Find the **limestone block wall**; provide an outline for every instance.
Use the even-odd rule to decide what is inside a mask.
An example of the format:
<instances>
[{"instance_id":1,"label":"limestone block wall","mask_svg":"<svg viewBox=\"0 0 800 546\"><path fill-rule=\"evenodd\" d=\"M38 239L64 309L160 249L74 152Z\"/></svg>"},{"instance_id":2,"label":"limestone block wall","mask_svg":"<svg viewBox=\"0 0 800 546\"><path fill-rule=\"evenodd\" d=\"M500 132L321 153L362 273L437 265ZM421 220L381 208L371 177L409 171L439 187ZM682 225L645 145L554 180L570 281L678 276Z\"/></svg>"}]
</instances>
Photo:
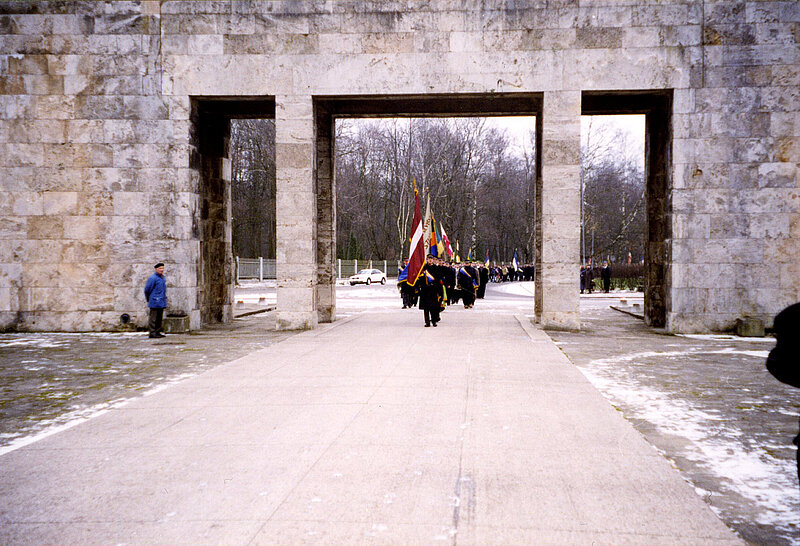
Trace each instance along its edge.
<instances>
[{"instance_id":1,"label":"limestone block wall","mask_svg":"<svg viewBox=\"0 0 800 546\"><path fill-rule=\"evenodd\" d=\"M197 240L196 232L197 173L189 168L189 98L164 96L161 92L160 2L3 2L0 6L0 327L27 330L94 330L118 328L122 312L132 315L135 323L144 324L145 313L142 283L158 261L166 262L171 310L191 311L195 307Z\"/></svg>"},{"instance_id":2,"label":"limestone block wall","mask_svg":"<svg viewBox=\"0 0 800 546\"><path fill-rule=\"evenodd\" d=\"M673 152L671 282L668 328L674 331L728 330L737 316L748 315L760 317L770 324L775 313L785 306L800 300L800 189L798 174L800 158L800 2L705 2L702 25L703 56L688 88L676 89L673 113Z\"/></svg>"},{"instance_id":3,"label":"limestone block wall","mask_svg":"<svg viewBox=\"0 0 800 546\"><path fill-rule=\"evenodd\" d=\"M318 164L327 136L315 133L314 102L318 97L519 93L543 93L540 270L541 292L536 311L545 326L577 327L579 302L567 286L578 259L576 216L577 138L575 130L581 91L673 90L669 119L672 147L666 173L664 262L666 266L666 328L675 331L726 330L744 313L770 320L783 305L800 299L800 192L797 173L800 154L800 1L698 0L536 0L505 2L421 0L330 2L223 0L211 2L0 2L0 327L28 330L91 330L116 328L123 312L142 325L145 311L140 287L156 261L166 261L171 310L187 312L197 328L211 287L204 286L201 246L210 232L202 225L203 181L190 105L199 97L272 97L276 106L278 197L279 325L305 328L336 317L325 261L336 255L329 231L335 205L330 193L330 165Z\"/></svg>"}]
</instances>

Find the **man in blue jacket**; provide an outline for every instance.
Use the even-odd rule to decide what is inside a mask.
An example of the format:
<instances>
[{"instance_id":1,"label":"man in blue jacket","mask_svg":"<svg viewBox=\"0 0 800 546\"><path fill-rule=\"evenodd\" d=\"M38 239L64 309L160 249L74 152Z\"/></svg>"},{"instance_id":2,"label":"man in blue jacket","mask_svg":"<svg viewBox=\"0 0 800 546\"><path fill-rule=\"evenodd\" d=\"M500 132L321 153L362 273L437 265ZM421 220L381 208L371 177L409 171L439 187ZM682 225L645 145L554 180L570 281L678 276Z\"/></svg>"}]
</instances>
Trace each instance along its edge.
<instances>
[{"instance_id":1,"label":"man in blue jacket","mask_svg":"<svg viewBox=\"0 0 800 546\"><path fill-rule=\"evenodd\" d=\"M144 292L149 308L149 318L148 325L150 338L160 338L165 336L161 331L164 310L167 306L166 283L164 276L164 263L158 263L154 266L155 272L148 279L144 288Z\"/></svg>"}]
</instances>

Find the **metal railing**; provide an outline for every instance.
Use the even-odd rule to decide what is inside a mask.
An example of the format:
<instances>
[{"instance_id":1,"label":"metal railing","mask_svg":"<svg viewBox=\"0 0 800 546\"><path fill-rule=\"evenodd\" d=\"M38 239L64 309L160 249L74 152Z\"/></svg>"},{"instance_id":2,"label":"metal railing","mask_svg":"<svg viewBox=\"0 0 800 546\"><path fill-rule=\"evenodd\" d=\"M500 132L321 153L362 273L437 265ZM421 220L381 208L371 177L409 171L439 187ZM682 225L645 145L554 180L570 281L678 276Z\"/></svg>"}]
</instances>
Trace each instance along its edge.
<instances>
[{"instance_id":1,"label":"metal railing","mask_svg":"<svg viewBox=\"0 0 800 546\"><path fill-rule=\"evenodd\" d=\"M337 277L340 279L349 277L355 274L362 269L377 269L383 272L387 278L397 278L399 272L398 269L401 266L402 262L395 260L348 260L336 259L336 267Z\"/></svg>"},{"instance_id":2,"label":"metal railing","mask_svg":"<svg viewBox=\"0 0 800 546\"><path fill-rule=\"evenodd\" d=\"M267 279L276 279L276 259L270 259L258 258L252 259L235 257L236 269L236 276L237 282L242 279L257 279L260 281Z\"/></svg>"},{"instance_id":3,"label":"metal railing","mask_svg":"<svg viewBox=\"0 0 800 546\"><path fill-rule=\"evenodd\" d=\"M387 278L397 278L402 262L395 260L347 260L337 259L335 263L337 278L341 279L350 277L362 269L378 269L385 273ZM235 257L236 277L237 282L243 279L272 280L276 279L276 259Z\"/></svg>"}]
</instances>

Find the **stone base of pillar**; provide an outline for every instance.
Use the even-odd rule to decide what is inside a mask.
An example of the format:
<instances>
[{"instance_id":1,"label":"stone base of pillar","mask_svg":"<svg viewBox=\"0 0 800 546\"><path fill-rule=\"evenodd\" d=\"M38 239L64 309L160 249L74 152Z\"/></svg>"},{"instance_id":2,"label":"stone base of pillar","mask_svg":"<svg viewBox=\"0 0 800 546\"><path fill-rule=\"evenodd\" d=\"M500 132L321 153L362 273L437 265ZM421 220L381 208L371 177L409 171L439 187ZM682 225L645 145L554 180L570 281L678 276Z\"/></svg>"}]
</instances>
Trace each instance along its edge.
<instances>
[{"instance_id":1,"label":"stone base of pillar","mask_svg":"<svg viewBox=\"0 0 800 546\"><path fill-rule=\"evenodd\" d=\"M318 322L321 323L327 323L334 322L336 318L336 289L335 285L318 285L317 290L317 300Z\"/></svg>"},{"instance_id":2,"label":"stone base of pillar","mask_svg":"<svg viewBox=\"0 0 800 546\"><path fill-rule=\"evenodd\" d=\"M580 331L580 312L566 312L552 311L550 312L544 311L538 321L540 327L546 330L573 331Z\"/></svg>"},{"instance_id":3,"label":"stone base of pillar","mask_svg":"<svg viewBox=\"0 0 800 546\"><path fill-rule=\"evenodd\" d=\"M317 311L309 312L304 312L278 311L276 318L276 329L280 331L289 330L305 330L314 329L318 323Z\"/></svg>"}]
</instances>

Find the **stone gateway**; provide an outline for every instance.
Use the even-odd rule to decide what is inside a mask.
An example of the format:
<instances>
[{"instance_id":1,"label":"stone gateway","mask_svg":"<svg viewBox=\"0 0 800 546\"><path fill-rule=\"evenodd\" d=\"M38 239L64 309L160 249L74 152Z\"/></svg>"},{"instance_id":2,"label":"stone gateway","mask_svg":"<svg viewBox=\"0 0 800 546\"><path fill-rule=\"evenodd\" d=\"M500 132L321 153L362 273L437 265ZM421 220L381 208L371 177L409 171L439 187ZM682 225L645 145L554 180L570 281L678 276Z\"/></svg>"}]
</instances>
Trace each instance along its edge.
<instances>
[{"instance_id":1,"label":"stone gateway","mask_svg":"<svg viewBox=\"0 0 800 546\"><path fill-rule=\"evenodd\" d=\"M233 273L231 253L229 123L235 117L274 117L276 123L278 327L285 329L313 328L317 323L335 320L335 223L333 123L338 116L464 115L527 114L537 119L537 318L544 328L580 328L577 276L579 254L580 115L642 112L646 116L647 222L645 315L648 323L677 333L728 330L742 317L760 318L769 326L776 312L800 299L800 2L725 0L526 0L486 2L481 0L303 1L222 0L218 1L1 2L0 11L0 329L86 331L120 328L123 313L142 327L147 321L140 289L157 259L168 263L169 311L188 314L192 327L231 319Z\"/></svg>"}]
</instances>

